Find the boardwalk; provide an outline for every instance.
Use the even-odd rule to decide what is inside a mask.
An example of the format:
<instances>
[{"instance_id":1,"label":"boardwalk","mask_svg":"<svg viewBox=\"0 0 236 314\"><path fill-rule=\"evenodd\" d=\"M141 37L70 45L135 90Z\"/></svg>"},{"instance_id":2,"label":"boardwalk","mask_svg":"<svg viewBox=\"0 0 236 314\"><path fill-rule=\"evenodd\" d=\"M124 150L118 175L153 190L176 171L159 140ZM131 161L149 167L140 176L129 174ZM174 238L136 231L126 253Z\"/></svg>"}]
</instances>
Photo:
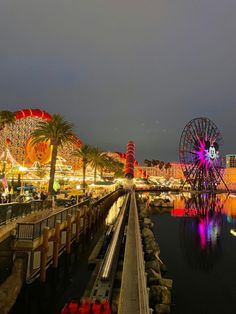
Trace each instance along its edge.
<instances>
[{"instance_id":1,"label":"boardwalk","mask_svg":"<svg viewBox=\"0 0 236 314\"><path fill-rule=\"evenodd\" d=\"M127 231L126 243L124 261L122 279L119 307L118 314L145 314L150 313L148 299L148 294L146 286L146 281L144 269L143 253L141 243L139 224L135 196L134 191L131 195L130 209L129 216Z\"/></svg>"}]
</instances>

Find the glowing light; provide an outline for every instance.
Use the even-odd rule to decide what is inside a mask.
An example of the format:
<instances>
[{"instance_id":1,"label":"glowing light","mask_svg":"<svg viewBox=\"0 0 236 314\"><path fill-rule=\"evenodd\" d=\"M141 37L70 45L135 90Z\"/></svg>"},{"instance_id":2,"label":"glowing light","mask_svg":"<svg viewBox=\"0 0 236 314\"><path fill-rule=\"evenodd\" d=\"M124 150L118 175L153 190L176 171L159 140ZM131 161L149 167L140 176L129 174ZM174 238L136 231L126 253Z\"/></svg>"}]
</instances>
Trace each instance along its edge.
<instances>
[{"instance_id":1,"label":"glowing light","mask_svg":"<svg viewBox=\"0 0 236 314\"><path fill-rule=\"evenodd\" d=\"M232 235L236 237L236 230L235 229L231 229L230 232Z\"/></svg>"}]
</instances>

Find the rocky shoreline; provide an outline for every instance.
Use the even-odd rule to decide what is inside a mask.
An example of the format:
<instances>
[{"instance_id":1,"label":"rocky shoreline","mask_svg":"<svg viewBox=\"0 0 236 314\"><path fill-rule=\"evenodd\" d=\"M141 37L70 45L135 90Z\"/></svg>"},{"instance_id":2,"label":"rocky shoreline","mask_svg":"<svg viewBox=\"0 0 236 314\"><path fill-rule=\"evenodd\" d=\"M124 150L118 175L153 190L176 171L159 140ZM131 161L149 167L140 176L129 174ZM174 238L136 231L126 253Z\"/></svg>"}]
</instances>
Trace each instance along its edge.
<instances>
[{"instance_id":1,"label":"rocky shoreline","mask_svg":"<svg viewBox=\"0 0 236 314\"><path fill-rule=\"evenodd\" d=\"M152 230L154 225L149 217L149 211L147 207L147 203L139 199L138 202L139 213L142 236L145 264L145 268L147 275L147 284L150 290L149 293L149 302L150 306L154 311L154 313L158 314L171 313L171 292L173 281L174 280L170 279L164 278L167 268L160 258L160 248L155 238Z\"/></svg>"}]
</instances>

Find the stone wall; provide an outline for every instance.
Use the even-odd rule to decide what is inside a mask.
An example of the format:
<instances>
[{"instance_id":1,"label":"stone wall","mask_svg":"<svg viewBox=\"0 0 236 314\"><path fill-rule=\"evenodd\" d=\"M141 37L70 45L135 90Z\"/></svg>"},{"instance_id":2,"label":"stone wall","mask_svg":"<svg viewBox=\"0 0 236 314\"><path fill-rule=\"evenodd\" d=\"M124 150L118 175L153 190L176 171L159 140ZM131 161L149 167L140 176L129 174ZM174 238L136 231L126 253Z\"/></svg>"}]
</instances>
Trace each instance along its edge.
<instances>
[{"instance_id":1,"label":"stone wall","mask_svg":"<svg viewBox=\"0 0 236 314\"><path fill-rule=\"evenodd\" d=\"M0 287L0 304L1 314L7 314L16 301L18 295L20 291L23 284L23 275L24 263L23 259L19 258L15 259L14 264L11 275L6 279Z\"/></svg>"},{"instance_id":2,"label":"stone wall","mask_svg":"<svg viewBox=\"0 0 236 314\"><path fill-rule=\"evenodd\" d=\"M163 277L167 270L166 265L162 261L160 257L160 248L155 238L152 230L153 224L148 214L147 204L143 200L138 200L139 213L141 225L143 245L144 247L145 269L147 274L147 284L150 289L149 296L149 303L151 308L154 309L154 313L158 314L171 313L171 292L173 280L164 278Z\"/></svg>"}]
</instances>

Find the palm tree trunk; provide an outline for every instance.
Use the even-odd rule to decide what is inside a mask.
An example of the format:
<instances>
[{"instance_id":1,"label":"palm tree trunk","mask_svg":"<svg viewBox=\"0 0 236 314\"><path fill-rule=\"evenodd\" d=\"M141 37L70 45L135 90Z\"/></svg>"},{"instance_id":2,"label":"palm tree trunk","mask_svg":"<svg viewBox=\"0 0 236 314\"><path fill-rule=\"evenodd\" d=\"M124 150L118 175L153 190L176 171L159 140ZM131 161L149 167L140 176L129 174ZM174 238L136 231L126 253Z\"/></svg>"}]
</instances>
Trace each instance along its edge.
<instances>
[{"instance_id":1,"label":"palm tree trunk","mask_svg":"<svg viewBox=\"0 0 236 314\"><path fill-rule=\"evenodd\" d=\"M86 162L83 162L83 193L85 193L86 184L85 180L86 174Z\"/></svg>"},{"instance_id":2,"label":"palm tree trunk","mask_svg":"<svg viewBox=\"0 0 236 314\"><path fill-rule=\"evenodd\" d=\"M51 164L50 171L50 176L48 190L49 195L52 196L53 194L53 187L55 175L56 167L56 163L57 153L58 147L55 145L53 145L52 150Z\"/></svg>"},{"instance_id":3,"label":"palm tree trunk","mask_svg":"<svg viewBox=\"0 0 236 314\"><path fill-rule=\"evenodd\" d=\"M95 166L94 169L94 185L96 183L97 175L97 166Z\"/></svg>"},{"instance_id":4,"label":"palm tree trunk","mask_svg":"<svg viewBox=\"0 0 236 314\"><path fill-rule=\"evenodd\" d=\"M3 177L5 176L6 166L7 149L6 139L5 128L7 126L4 126L2 130L4 143L4 150L3 154L2 167L2 173Z\"/></svg>"}]
</instances>

